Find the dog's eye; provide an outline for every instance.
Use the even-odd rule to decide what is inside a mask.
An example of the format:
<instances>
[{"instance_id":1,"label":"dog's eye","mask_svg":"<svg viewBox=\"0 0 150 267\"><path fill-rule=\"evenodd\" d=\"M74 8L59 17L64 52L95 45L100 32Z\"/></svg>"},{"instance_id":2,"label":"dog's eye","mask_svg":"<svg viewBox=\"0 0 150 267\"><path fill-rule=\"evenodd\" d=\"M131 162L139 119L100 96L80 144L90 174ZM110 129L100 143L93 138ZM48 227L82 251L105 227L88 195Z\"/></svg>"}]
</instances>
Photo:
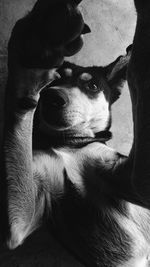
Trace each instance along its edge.
<instances>
[{"instance_id":1,"label":"dog's eye","mask_svg":"<svg viewBox=\"0 0 150 267\"><path fill-rule=\"evenodd\" d=\"M93 91L93 92L97 92L98 91L98 87L97 86L94 82L95 81L91 81L87 82L85 86L86 90Z\"/></svg>"},{"instance_id":2,"label":"dog's eye","mask_svg":"<svg viewBox=\"0 0 150 267\"><path fill-rule=\"evenodd\" d=\"M85 73L87 72L83 73L80 75L80 79L81 85L82 87L89 91L97 92L98 90L98 88L94 81L93 76L89 73Z\"/></svg>"}]
</instances>

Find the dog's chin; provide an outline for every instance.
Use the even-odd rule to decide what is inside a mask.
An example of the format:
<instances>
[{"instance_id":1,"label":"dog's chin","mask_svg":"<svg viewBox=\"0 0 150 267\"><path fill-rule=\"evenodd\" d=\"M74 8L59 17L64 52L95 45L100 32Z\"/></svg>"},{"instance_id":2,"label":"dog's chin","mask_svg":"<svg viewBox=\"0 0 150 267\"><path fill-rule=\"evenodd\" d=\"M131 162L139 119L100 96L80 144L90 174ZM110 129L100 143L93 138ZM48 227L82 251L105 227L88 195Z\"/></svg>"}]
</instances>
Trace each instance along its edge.
<instances>
[{"instance_id":1,"label":"dog's chin","mask_svg":"<svg viewBox=\"0 0 150 267\"><path fill-rule=\"evenodd\" d=\"M95 142L95 141L104 143L110 139L111 138L111 134L108 130L103 130L99 132L95 133L88 125L80 123L79 124L66 126L62 125L58 125L50 124L43 120L40 121L39 130L40 136L43 136L42 141L44 146L40 148L46 148L51 146L56 147L68 146L69 147L80 148L90 143ZM39 144L39 140L38 138L38 142Z\"/></svg>"}]
</instances>

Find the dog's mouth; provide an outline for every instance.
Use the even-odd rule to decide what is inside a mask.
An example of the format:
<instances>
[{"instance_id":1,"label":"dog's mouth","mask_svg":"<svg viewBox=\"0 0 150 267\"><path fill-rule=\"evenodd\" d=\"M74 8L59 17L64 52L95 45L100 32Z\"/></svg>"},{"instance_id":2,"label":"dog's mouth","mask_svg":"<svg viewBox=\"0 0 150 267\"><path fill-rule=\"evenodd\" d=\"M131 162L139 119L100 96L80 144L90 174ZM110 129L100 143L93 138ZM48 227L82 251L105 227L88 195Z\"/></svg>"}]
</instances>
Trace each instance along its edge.
<instances>
[{"instance_id":1,"label":"dog's mouth","mask_svg":"<svg viewBox=\"0 0 150 267\"><path fill-rule=\"evenodd\" d=\"M91 143L96 142L106 143L108 141L112 138L112 133L108 130L104 131L102 131L95 134L95 136L91 137L90 136L76 135L65 135L65 139L63 140L65 140L64 144L66 147L66 145L70 147L80 148Z\"/></svg>"},{"instance_id":2,"label":"dog's mouth","mask_svg":"<svg viewBox=\"0 0 150 267\"><path fill-rule=\"evenodd\" d=\"M41 134L36 138L38 139L38 143L42 147L38 147L38 148L43 149L47 148L52 145L54 147L66 146L74 148L80 148L94 142L98 142L105 143L111 139L112 138L112 134L109 130L109 128L99 132L95 133L90 129L85 125L81 125L83 124L72 126L68 125L64 120L63 124L61 120L59 120L59 123L54 120L55 122L54 124L46 122L46 120L45 119L41 119L40 124L40 131L37 131Z\"/></svg>"},{"instance_id":3,"label":"dog's mouth","mask_svg":"<svg viewBox=\"0 0 150 267\"><path fill-rule=\"evenodd\" d=\"M73 127L75 128L69 127L61 127L49 125L47 123L43 123L42 126L40 123L40 130L39 128L37 132L35 128L35 135L36 135L33 140L34 140L36 145L35 149L47 149L47 148L52 146L54 147L58 147L67 146L71 148L80 148L94 142L106 143L108 141L112 138L112 133L107 129L103 131L98 132L94 134L93 135L93 131L91 135L91 131L87 129L87 132L86 130L76 129L79 127Z\"/></svg>"}]
</instances>

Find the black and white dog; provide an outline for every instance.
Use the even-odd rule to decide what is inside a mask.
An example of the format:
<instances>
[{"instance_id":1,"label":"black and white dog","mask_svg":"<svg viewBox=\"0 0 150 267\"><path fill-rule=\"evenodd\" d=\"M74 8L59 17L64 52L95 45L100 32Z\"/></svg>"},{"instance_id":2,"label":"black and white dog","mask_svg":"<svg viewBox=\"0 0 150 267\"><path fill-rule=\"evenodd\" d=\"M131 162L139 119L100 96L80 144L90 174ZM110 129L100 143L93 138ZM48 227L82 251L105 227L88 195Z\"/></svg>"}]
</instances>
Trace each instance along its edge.
<instances>
[{"instance_id":1,"label":"black and white dog","mask_svg":"<svg viewBox=\"0 0 150 267\"><path fill-rule=\"evenodd\" d=\"M7 245L12 249L22 244L25 238L42 224L46 222L49 228L58 238L85 266L116 267L147 267L150 251L150 134L150 110L149 106L150 92L150 52L149 48L150 38L150 4L148 0L135 0L138 14L137 28L132 53L128 50L126 56L122 56L106 67L82 67L67 62L63 62L64 56L70 56L78 52L82 45L81 35L89 31L88 26L84 24L83 18L77 7L78 1L56 1L52 2L39 0L29 15L17 23L14 29L9 44L8 53L8 81L6 95L6 116L3 153L3 170L2 175L6 184L6 199L9 231ZM122 84L126 77L126 71L129 60L128 78L132 99L134 127L134 141L132 149L128 158L108 147L105 143L111 136L109 130L111 123L111 104L118 98Z\"/></svg>"}]
</instances>

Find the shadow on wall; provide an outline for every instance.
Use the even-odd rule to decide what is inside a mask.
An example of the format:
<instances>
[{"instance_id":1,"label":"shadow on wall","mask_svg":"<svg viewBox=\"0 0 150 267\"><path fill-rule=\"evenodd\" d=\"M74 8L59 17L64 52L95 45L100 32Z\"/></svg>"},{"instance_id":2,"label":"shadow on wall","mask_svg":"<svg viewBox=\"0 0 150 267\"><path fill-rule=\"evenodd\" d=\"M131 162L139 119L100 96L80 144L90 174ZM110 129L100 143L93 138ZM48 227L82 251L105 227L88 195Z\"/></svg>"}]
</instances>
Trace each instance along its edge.
<instances>
[{"instance_id":1,"label":"shadow on wall","mask_svg":"<svg viewBox=\"0 0 150 267\"><path fill-rule=\"evenodd\" d=\"M136 16L132 0L126 0L128 1L120 0L83 0L80 6L86 22L88 23L92 31L89 35L85 36L85 43L83 49L75 56L69 59L71 61L85 66L90 65L105 65L111 62L119 55L124 54L127 46L132 42L135 26ZM0 87L0 99L3 100L3 93L6 76L6 66L7 44L12 29L16 21L24 15L28 13L36 1L34 0L0 0ZM120 100L113 106L113 129L114 137L111 145L118 148L119 151L128 154L132 140L132 129L131 108L128 91L126 86ZM0 118L0 123L2 119L2 105L1 103Z\"/></svg>"}]
</instances>

